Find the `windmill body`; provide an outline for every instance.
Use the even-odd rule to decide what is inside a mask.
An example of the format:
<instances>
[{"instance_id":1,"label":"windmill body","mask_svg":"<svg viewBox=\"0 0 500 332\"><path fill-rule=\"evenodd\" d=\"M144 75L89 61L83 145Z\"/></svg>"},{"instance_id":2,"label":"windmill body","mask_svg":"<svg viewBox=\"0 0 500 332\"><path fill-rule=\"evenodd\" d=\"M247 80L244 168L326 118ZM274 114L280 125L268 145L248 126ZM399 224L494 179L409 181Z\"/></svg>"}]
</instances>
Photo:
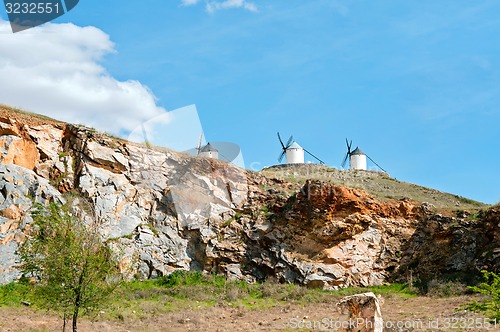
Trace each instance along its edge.
<instances>
[{"instance_id":1,"label":"windmill body","mask_svg":"<svg viewBox=\"0 0 500 332\"><path fill-rule=\"evenodd\" d=\"M297 142L293 142L286 150L286 163L289 164L293 164L304 163L304 150Z\"/></svg>"},{"instance_id":2,"label":"windmill body","mask_svg":"<svg viewBox=\"0 0 500 332\"><path fill-rule=\"evenodd\" d=\"M218 150L213 147L209 142L208 144L201 148L200 149L198 155L198 156L203 157L217 159L219 158L219 154Z\"/></svg>"},{"instance_id":3,"label":"windmill body","mask_svg":"<svg viewBox=\"0 0 500 332\"><path fill-rule=\"evenodd\" d=\"M278 131L277 135L282 148L282 150L279 156L278 160L281 164L283 158L286 156L286 164L304 164L304 153L308 153L311 156L317 160L322 164L325 163L320 159L307 150L301 147L297 142L293 141L293 136L290 137L286 144L284 144Z\"/></svg>"},{"instance_id":4,"label":"windmill body","mask_svg":"<svg viewBox=\"0 0 500 332\"><path fill-rule=\"evenodd\" d=\"M350 169L362 170L366 170L367 168L366 154L358 147L353 151L351 152L350 157Z\"/></svg>"},{"instance_id":5,"label":"windmill body","mask_svg":"<svg viewBox=\"0 0 500 332\"><path fill-rule=\"evenodd\" d=\"M353 150L351 150L352 145L352 141L349 142L346 137L347 152L343 160L342 164L342 168L344 168L346 164L347 160L349 160L350 168L352 170L367 170L367 158L374 164L384 172L387 172L383 168L379 166L376 162L357 147Z\"/></svg>"}]
</instances>

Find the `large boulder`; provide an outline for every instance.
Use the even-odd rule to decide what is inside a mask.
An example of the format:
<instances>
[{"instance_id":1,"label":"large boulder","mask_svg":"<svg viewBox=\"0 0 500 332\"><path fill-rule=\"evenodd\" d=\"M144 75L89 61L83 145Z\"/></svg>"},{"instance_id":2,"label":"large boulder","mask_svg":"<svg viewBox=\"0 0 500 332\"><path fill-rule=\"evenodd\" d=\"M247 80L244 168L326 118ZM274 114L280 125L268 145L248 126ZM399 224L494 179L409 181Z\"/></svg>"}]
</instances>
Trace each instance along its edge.
<instances>
[{"instance_id":1,"label":"large boulder","mask_svg":"<svg viewBox=\"0 0 500 332\"><path fill-rule=\"evenodd\" d=\"M340 327L337 331L377 332L381 332L385 329L380 307L384 300L380 297L376 297L374 293L368 292L369 293L357 294L342 298L337 304L337 309L343 316L339 322Z\"/></svg>"}]
</instances>

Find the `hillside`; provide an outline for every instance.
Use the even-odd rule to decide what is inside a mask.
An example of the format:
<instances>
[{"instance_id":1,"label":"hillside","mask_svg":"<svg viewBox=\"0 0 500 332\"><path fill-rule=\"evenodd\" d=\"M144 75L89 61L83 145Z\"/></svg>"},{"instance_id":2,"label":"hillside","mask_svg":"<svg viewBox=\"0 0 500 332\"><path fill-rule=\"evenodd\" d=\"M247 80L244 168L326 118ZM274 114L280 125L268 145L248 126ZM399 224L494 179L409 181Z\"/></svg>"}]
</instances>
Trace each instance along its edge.
<instances>
[{"instance_id":1,"label":"hillside","mask_svg":"<svg viewBox=\"0 0 500 332\"><path fill-rule=\"evenodd\" d=\"M400 181L383 172L355 170L339 170L328 166L315 164L303 164L301 165L277 165L263 169L260 173L266 177L280 179L297 184L297 188L302 185L309 179L313 179L351 188L361 189L381 200L407 198L416 202L431 204L438 209L477 209L485 208L489 205L471 199L406 182ZM41 115L17 109L0 104L0 119L4 118L4 124L6 119L14 120L21 124L33 126L49 124L59 128L67 125L66 123ZM154 150L171 152L168 148L147 146ZM120 141L124 141L115 137L108 137ZM135 143L126 142L130 145Z\"/></svg>"},{"instance_id":2,"label":"hillside","mask_svg":"<svg viewBox=\"0 0 500 332\"><path fill-rule=\"evenodd\" d=\"M383 172L356 170L340 170L323 165L309 164L301 165L280 165L267 168L261 172L267 177L272 177L282 179L294 183L302 184L308 179L313 179L338 185L353 188L361 189L381 200L394 199L409 199L416 202L432 204L435 208L440 209L454 210L461 209L477 209L485 208L489 205L460 196L444 192L395 179Z\"/></svg>"},{"instance_id":3,"label":"hillside","mask_svg":"<svg viewBox=\"0 0 500 332\"><path fill-rule=\"evenodd\" d=\"M481 268L499 270L500 211L463 198L395 180L382 173L341 171L321 166L277 167L253 173L218 160L191 157L165 149L153 148L112 137L92 129L2 107L0 117L0 284L19 278L17 248L25 240L31 221L30 211L34 203L65 202L71 206L76 216L98 225L101 236L120 256L120 270L129 278L149 279L168 274L175 270L200 270L250 282L274 278L280 281L328 289L356 286L376 285L407 278L430 278L449 276L474 277Z\"/></svg>"}]
</instances>

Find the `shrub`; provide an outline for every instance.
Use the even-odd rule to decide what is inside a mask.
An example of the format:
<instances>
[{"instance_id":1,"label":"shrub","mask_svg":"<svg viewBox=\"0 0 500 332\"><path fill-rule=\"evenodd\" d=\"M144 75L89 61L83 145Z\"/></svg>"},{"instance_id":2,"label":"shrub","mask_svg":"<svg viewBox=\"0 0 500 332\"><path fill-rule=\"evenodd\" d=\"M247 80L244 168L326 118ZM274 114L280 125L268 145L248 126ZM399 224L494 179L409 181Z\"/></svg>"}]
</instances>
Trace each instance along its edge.
<instances>
[{"instance_id":1,"label":"shrub","mask_svg":"<svg viewBox=\"0 0 500 332\"><path fill-rule=\"evenodd\" d=\"M482 272L484 281L476 286L469 286L468 288L474 292L479 293L486 295L486 297L480 301L474 301L465 305L466 308L473 311L479 311L483 312L486 316L495 321L500 321L500 275L484 270L480 272Z\"/></svg>"},{"instance_id":2,"label":"shrub","mask_svg":"<svg viewBox=\"0 0 500 332\"><path fill-rule=\"evenodd\" d=\"M0 285L0 306L17 306L24 302L30 302L30 292L31 288L30 285L24 282L12 282L5 285Z\"/></svg>"},{"instance_id":3,"label":"shrub","mask_svg":"<svg viewBox=\"0 0 500 332\"><path fill-rule=\"evenodd\" d=\"M19 251L22 262L22 269L25 276L34 278L37 284L35 291L38 302L47 308L61 311L64 315L64 331L67 316L72 315L72 325L73 331L77 332L77 323L80 311L88 312L98 309L111 292L116 288L120 281L115 259L112 252L102 241L96 229L88 227L81 221L72 216L65 207L55 204L50 204L47 208L39 205L33 213L34 224L31 230L31 237L21 246Z\"/></svg>"},{"instance_id":4,"label":"shrub","mask_svg":"<svg viewBox=\"0 0 500 332\"><path fill-rule=\"evenodd\" d=\"M204 283L204 279L202 273L198 271L196 272L192 272L181 270L176 270L170 274L160 277L157 281L159 285L166 287L182 286L186 286L199 285Z\"/></svg>"},{"instance_id":5,"label":"shrub","mask_svg":"<svg viewBox=\"0 0 500 332\"><path fill-rule=\"evenodd\" d=\"M435 279L429 281L427 285L427 295L433 297L449 297L462 295L467 293L467 287L463 283L456 281L443 281Z\"/></svg>"},{"instance_id":6,"label":"shrub","mask_svg":"<svg viewBox=\"0 0 500 332\"><path fill-rule=\"evenodd\" d=\"M224 277L219 275L206 275L199 271L193 272L182 270L176 270L170 274L161 277L157 279L158 285L169 288L177 286L192 286L209 285L218 287L222 287L225 285L226 281Z\"/></svg>"}]
</instances>

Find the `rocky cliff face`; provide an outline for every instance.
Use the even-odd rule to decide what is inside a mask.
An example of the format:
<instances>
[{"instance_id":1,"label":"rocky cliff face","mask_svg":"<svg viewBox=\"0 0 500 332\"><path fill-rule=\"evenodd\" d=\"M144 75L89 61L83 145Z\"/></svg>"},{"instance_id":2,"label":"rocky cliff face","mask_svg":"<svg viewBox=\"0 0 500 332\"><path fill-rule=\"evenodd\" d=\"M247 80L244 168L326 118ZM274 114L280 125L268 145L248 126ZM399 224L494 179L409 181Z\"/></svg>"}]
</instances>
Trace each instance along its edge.
<instances>
[{"instance_id":1,"label":"rocky cliff face","mask_svg":"<svg viewBox=\"0 0 500 332\"><path fill-rule=\"evenodd\" d=\"M82 219L99 223L103 239L121 254L121 269L132 277L150 278L169 273L176 269L194 269L225 274L229 277L254 281L273 276L283 281L303 283L312 287L334 288L347 286L380 284L395 277L403 278L410 272L427 277L437 274L465 273L483 268L499 269L500 243L500 211L496 207L471 218L466 212L452 218L431 213L425 206L406 200L380 202L362 191L311 180L301 186L240 169L232 165L211 159L195 158L165 150L149 148L103 135L87 128L11 112L3 111L0 115L0 219L0 284L18 278L16 251L32 222L29 212L34 202L47 203L51 201L69 202Z\"/></svg>"}]
</instances>

